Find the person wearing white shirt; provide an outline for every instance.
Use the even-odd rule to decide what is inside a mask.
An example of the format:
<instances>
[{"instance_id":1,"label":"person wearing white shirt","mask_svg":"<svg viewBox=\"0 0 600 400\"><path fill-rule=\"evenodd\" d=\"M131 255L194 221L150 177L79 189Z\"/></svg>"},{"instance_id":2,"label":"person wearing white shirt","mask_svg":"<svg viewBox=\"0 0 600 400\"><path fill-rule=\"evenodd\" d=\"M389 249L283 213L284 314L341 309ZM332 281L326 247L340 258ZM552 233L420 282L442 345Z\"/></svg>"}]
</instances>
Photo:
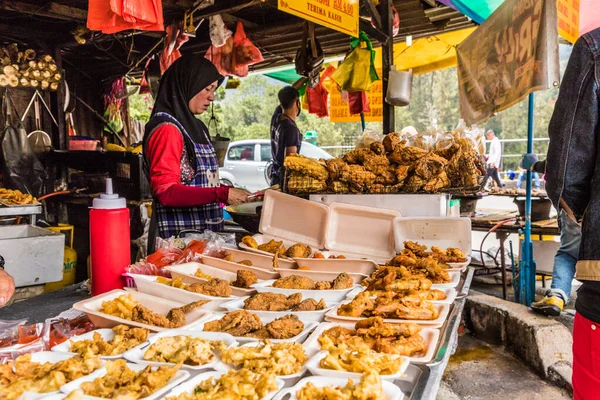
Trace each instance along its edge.
<instances>
[{"instance_id":1,"label":"person wearing white shirt","mask_svg":"<svg viewBox=\"0 0 600 400\"><path fill-rule=\"evenodd\" d=\"M488 130L486 133L486 137L489 142L490 140L490 148L489 152L487 156L487 175L485 179L484 186L486 185L489 178L491 178L496 183L498 187L502 188L502 183L499 176L499 168L501 164L502 156L502 149L500 140L498 139L493 130Z\"/></svg>"}]
</instances>

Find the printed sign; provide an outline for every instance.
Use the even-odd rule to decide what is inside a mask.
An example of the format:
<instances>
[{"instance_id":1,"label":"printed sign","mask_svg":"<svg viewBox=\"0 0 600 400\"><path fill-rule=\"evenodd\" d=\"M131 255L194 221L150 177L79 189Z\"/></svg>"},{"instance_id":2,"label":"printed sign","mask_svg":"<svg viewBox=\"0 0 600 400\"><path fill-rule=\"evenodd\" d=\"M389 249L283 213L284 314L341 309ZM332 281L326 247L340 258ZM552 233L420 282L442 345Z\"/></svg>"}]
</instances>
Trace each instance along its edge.
<instances>
[{"instance_id":1,"label":"printed sign","mask_svg":"<svg viewBox=\"0 0 600 400\"><path fill-rule=\"evenodd\" d=\"M358 37L359 31L359 0L278 0L278 9L315 23L341 32L354 37Z\"/></svg>"},{"instance_id":2,"label":"printed sign","mask_svg":"<svg viewBox=\"0 0 600 400\"><path fill-rule=\"evenodd\" d=\"M570 42L574 44L579 36L580 6L580 0L557 0L558 34Z\"/></svg>"},{"instance_id":3,"label":"printed sign","mask_svg":"<svg viewBox=\"0 0 600 400\"><path fill-rule=\"evenodd\" d=\"M349 107L342 97L340 93L337 89L330 86L329 94L330 92L330 122L360 122L360 114L351 115L349 111ZM383 99L382 80L380 80L373 82L371 89L368 93L369 103L371 112L363 114L366 122L383 122ZM379 76L382 76L382 69L378 67L377 72Z\"/></svg>"}]
</instances>

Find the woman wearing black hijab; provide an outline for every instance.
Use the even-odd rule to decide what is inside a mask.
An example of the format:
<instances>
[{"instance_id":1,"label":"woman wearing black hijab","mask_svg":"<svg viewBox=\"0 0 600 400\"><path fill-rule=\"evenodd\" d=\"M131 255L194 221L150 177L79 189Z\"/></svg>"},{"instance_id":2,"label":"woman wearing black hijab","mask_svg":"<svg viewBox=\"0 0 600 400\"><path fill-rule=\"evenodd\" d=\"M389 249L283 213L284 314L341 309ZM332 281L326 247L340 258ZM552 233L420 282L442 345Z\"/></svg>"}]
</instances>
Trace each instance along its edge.
<instances>
[{"instance_id":1,"label":"woman wearing black hijab","mask_svg":"<svg viewBox=\"0 0 600 400\"><path fill-rule=\"evenodd\" d=\"M151 249L154 243L153 236L157 230L160 237L165 238L177 235L180 231L188 229L217 231L223 229L223 213L220 203L236 205L247 200L248 191L220 185L218 170L219 166L214 148L211 143L207 127L195 116L206 112L214 98L214 92L223 81L215 66L203 57L189 55L182 57L173 63L161 78L158 94L150 120L145 128L144 147L150 184L155 200L153 206L153 223L150 230L149 245Z\"/></svg>"}]
</instances>

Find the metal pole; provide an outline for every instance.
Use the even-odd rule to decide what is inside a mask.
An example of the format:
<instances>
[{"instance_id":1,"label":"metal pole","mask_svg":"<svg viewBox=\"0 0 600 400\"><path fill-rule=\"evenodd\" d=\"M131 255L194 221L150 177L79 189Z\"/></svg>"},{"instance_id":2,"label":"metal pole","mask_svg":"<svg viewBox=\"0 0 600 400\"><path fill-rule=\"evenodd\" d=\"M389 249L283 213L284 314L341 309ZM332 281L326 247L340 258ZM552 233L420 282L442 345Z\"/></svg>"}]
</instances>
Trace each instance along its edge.
<instances>
[{"instance_id":1,"label":"metal pole","mask_svg":"<svg viewBox=\"0 0 600 400\"><path fill-rule=\"evenodd\" d=\"M382 10L381 15L382 27L384 31L389 37L386 43L382 43L382 62L383 66L382 75L383 117L383 133L388 134L395 131L395 112L394 107L385 101L389 79L390 69L394 59L393 54L393 23L392 0L381 0Z\"/></svg>"},{"instance_id":2,"label":"metal pole","mask_svg":"<svg viewBox=\"0 0 600 400\"><path fill-rule=\"evenodd\" d=\"M362 131L364 134L364 132L366 128L366 124L365 120L364 113L361 112L360 115L361 121L361 125Z\"/></svg>"}]
</instances>

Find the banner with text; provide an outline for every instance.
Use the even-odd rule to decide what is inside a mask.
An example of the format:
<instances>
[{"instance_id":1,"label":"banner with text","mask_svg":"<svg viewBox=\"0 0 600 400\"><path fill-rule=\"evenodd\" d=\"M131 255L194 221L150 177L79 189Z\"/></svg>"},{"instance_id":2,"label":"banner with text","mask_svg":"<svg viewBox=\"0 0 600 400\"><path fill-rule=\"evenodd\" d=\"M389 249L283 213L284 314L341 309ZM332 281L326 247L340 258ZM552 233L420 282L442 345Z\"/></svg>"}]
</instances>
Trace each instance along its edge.
<instances>
[{"instance_id":1,"label":"banner with text","mask_svg":"<svg viewBox=\"0 0 600 400\"><path fill-rule=\"evenodd\" d=\"M556 0L507 0L457 48L460 108L462 118L469 124L480 123L491 117L494 113L508 108L522 100L531 92L548 88L559 81L558 41Z\"/></svg>"},{"instance_id":2,"label":"banner with text","mask_svg":"<svg viewBox=\"0 0 600 400\"><path fill-rule=\"evenodd\" d=\"M557 0L558 34L570 42L574 44L579 36L580 14L580 0Z\"/></svg>"},{"instance_id":3,"label":"banner with text","mask_svg":"<svg viewBox=\"0 0 600 400\"><path fill-rule=\"evenodd\" d=\"M358 37L359 31L359 0L278 0L278 6L279 10L295 15L301 18L332 29L336 30L354 37Z\"/></svg>"},{"instance_id":4,"label":"banner with text","mask_svg":"<svg viewBox=\"0 0 600 400\"><path fill-rule=\"evenodd\" d=\"M349 111L349 107L347 102L345 102L337 88L331 88L331 80L329 80L330 84L329 88L330 96L330 122L361 122L360 114L351 115ZM370 112L368 113L364 113L365 121L368 122L383 122L383 99L382 80L378 80L373 83L370 91L367 92L369 98ZM379 76L382 76L382 69L377 67L377 72Z\"/></svg>"}]
</instances>

